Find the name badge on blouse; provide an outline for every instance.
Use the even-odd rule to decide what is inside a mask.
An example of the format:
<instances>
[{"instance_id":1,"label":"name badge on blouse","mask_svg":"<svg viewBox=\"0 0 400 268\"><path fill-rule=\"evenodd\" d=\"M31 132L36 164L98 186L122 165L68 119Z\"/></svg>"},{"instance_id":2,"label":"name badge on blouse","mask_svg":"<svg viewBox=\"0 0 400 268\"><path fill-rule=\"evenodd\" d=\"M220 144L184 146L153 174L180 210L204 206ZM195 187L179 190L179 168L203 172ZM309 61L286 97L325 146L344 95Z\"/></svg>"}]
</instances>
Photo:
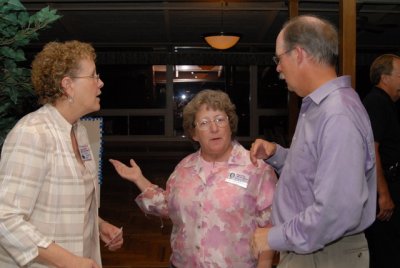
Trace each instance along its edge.
<instances>
[{"instance_id":1,"label":"name badge on blouse","mask_svg":"<svg viewBox=\"0 0 400 268\"><path fill-rule=\"evenodd\" d=\"M92 160L91 155L89 148L89 146L87 145L81 145L83 146L79 146L80 156L81 154L81 159L84 161L88 161Z\"/></svg>"},{"instance_id":2,"label":"name badge on blouse","mask_svg":"<svg viewBox=\"0 0 400 268\"><path fill-rule=\"evenodd\" d=\"M247 188L249 180L249 176L242 174L231 172L230 172L228 177L225 181L239 186L245 188Z\"/></svg>"}]
</instances>

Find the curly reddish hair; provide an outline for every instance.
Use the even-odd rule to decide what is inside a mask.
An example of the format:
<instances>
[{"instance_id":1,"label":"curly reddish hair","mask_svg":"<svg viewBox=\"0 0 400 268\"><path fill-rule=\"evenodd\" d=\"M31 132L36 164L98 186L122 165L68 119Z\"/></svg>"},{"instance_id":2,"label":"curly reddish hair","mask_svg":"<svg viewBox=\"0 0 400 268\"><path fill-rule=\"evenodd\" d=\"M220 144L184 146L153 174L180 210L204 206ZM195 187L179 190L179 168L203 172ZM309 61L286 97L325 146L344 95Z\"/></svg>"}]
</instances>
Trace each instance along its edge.
<instances>
[{"instance_id":1,"label":"curly reddish hair","mask_svg":"<svg viewBox=\"0 0 400 268\"><path fill-rule=\"evenodd\" d=\"M42 51L36 55L32 63L31 80L40 104L53 103L58 99L65 95L64 91L61 87L61 80L66 76L73 76L77 74L80 68L80 63L82 59L87 59L95 61L96 57L95 51L92 45L74 40L73 41L59 42L51 42L45 45Z\"/></svg>"}]
</instances>

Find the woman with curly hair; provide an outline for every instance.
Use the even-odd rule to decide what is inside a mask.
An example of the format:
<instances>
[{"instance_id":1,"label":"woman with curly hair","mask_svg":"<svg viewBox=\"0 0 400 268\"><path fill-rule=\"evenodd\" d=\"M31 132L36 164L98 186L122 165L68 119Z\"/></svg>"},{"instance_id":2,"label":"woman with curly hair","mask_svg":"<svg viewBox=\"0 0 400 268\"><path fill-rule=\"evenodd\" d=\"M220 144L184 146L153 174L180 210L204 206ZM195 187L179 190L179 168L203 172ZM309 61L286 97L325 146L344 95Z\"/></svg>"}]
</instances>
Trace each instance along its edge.
<instances>
[{"instance_id":1,"label":"woman with curly hair","mask_svg":"<svg viewBox=\"0 0 400 268\"><path fill-rule=\"evenodd\" d=\"M0 163L0 255L0 264L2 268L21 266L28 267L83 267L94 268L101 267L100 248L100 238L107 243L109 250L119 249L123 242L122 234L117 227L99 218L98 213L99 200L97 198L98 187L96 166L85 129L79 120L82 116L100 109L99 95L104 84L96 70L95 60L96 55L92 45L76 41L69 41L64 43L56 42L48 43L36 56L32 64L32 82L42 107L22 118L9 133L3 146Z\"/></svg>"},{"instance_id":2,"label":"woman with curly hair","mask_svg":"<svg viewBox=\"0 0 400 268\"><path fill-rule=\"evenodd\" d=\"M258 261L251 253L250 240L256 227L269 226L270 222L271 206L276 181L276 177L273 168L260 160L258 169L250 162L249 152L235 140L238 121L234 106L225 92L212 90L203 90L196 95L185 107L183 111L183 127L187 136L201 147L198 151L185 157L176 167L167 182L166 190L162 189L145 178L133 159L128 166L116 160L110 160L120 176L136 184L142 192L136 199L137 204L146 213L164 217L169 217L173 223L171 238L172 255L170 261L170 267L225 267L236 268L271 267L273 254L266 252L261 254Z\"/></svg>"}]
</instances>

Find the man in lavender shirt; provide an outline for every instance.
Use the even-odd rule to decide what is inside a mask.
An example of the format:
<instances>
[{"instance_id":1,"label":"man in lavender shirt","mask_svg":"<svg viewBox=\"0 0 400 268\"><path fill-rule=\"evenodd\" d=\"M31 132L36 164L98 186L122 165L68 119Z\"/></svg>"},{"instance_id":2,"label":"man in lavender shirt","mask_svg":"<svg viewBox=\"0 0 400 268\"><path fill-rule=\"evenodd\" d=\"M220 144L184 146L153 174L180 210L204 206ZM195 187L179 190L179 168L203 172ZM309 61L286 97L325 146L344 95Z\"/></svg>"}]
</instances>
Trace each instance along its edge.
<instances>
[{"instance_id":1,"label":"man in lavender shirt","mask_svg":"<svg viewBox=\"0 0 400 268\"><path fill-rule=\"evenodd\" d=\"M267 141L259 139L254 142L251 149L251 159L255 165L257 159L263 159L273 166L280 175L273 203L272 211L273 227L256 229L252 242L254 256L265 250L280 250L280 259L279 268L348 268L368 267L369 257L367 242L363 232L375 219L376 197L376 172L373 134L368 116L355 90L351 88L351 79L347 76L338 77L335 68L338 52L338 34L334 26L329 22L314 16L299 16L287 22L277 37L275 61L280 78L285 79L289 90L303 98L296 129L289 149Z\"/></svg>"}]
</instances>

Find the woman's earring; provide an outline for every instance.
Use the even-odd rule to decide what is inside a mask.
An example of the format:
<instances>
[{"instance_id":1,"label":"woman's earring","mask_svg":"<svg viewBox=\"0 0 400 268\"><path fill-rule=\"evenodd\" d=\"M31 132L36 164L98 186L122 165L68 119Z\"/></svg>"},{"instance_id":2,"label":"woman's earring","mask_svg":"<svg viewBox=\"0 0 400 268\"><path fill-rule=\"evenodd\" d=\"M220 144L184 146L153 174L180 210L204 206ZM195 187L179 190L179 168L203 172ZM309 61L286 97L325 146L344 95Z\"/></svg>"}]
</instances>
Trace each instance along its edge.
<instances>
[{"instance_id":1,"label":"woman's earring","mask_svg":"<svg viewBox=\"0 0 400 268\"><path fill-rule=\"evenodd\" d=\"M73 103L73 98L70 96L68 96L68 101L69 103Z\"/></svg>"}]
</instances>

